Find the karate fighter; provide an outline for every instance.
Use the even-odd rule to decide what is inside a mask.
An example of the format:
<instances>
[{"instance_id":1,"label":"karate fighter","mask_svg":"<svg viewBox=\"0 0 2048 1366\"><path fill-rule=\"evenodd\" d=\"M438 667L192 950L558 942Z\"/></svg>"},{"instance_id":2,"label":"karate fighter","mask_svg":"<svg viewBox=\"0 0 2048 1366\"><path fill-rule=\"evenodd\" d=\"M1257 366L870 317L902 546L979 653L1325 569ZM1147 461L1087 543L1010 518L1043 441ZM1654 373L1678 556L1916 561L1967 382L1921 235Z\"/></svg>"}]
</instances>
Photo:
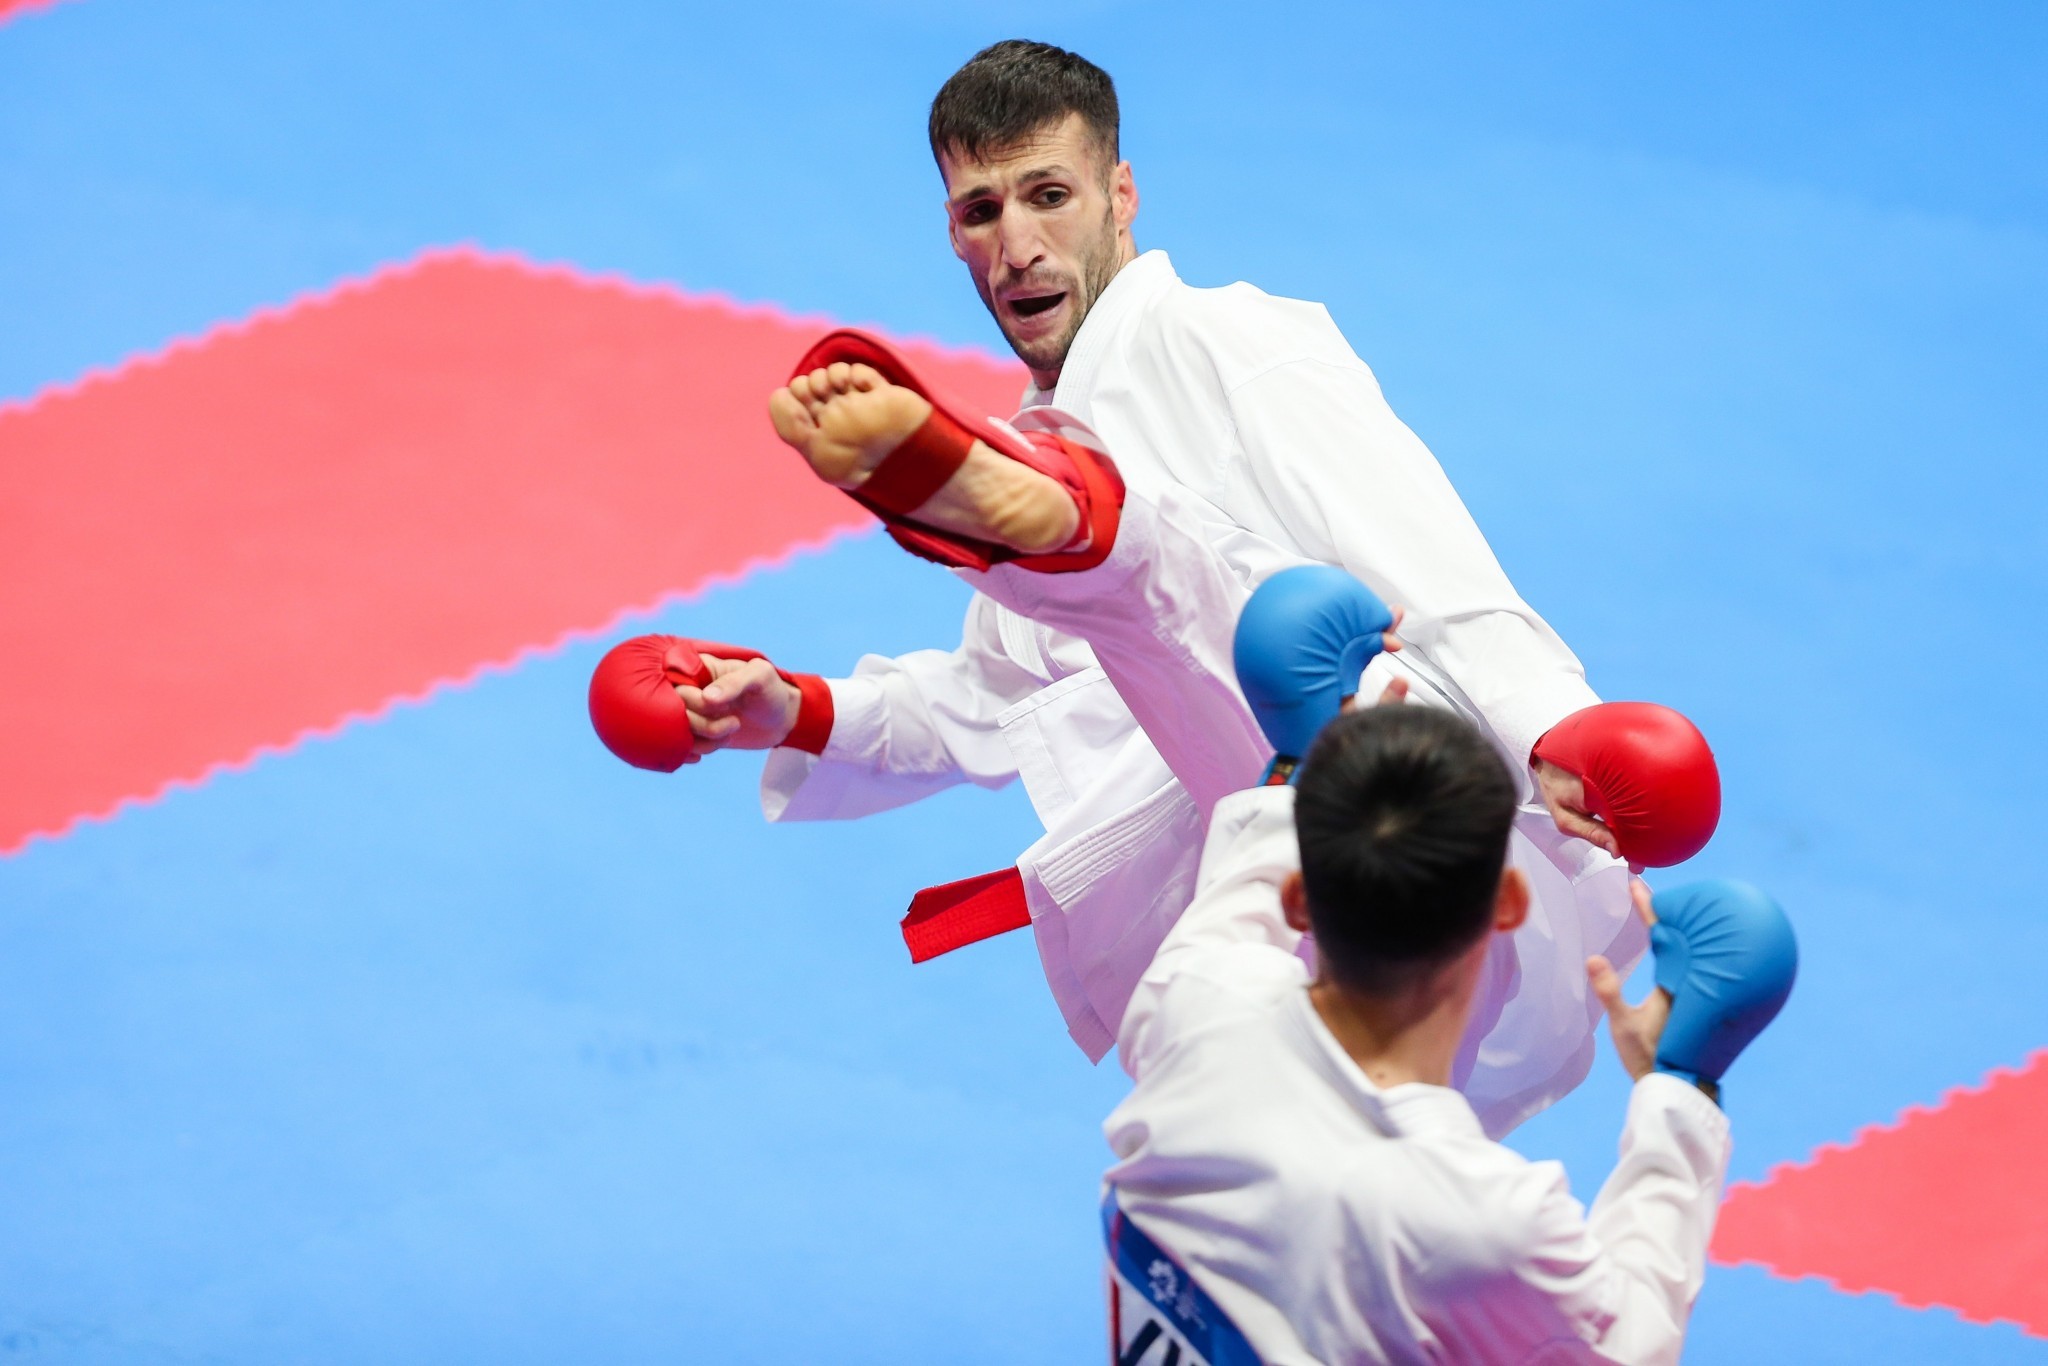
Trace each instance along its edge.
<instances>
[{"instance_id":1,"label":"karate fighter","mask_svg":"<svg viewBox=\"0 0 2048 1366\"><path fill-rule=\"evenodd\" d=\"M776 423L822 474L855 488L910 488L896 532L935 558L982 561L975 584L1007 609L1083 638L1189 792L1214 807L1200 890L1139 983L1123 1019L1118 1052L1138 1085L1105 1126L1119 1159L1104 1188L1117 1366L1439 1361L1674 1361L1699 1284L1728 1150L1718 1079L1788 995L1797 955L1783 915L1759 892L1706 883L1634 903L1654 927L1658 989L1641 1007L1625 1006L1614 966L1597 957L1579 967L1609 1015L1623 1064L1638 1078L1619 1167L1587 1218L1552 1164L1533 1164L1487 1141L1472 1107L1451 1085L1496 945L1525 927L1531 889L1509 858L1517 800L1509 770L1475 726L1443 708L1388 706L1337 720L1374 654L1399 649L1398 618L1344 570L1310 564L1279 571L1248 597L1179 489L1154 499L1119 488L1112 464L1087 429L1043 409L1013 431L936 405L900 360L869 339L841 336L820 344L846 356L778 394ZM1662 792L1686 793L1664 754L1622 747L1652 819ZM688 716L661 668L646 670L647 695L688 733ZM1269 754L1263 786L1220 796L1217 789ZM1308 929L1317 937L1313 977L1300 952ZM1649 838L1685 836L1652 823Z\"/></svg>"},{"instance_id":2,"label":"karate fighter","mask_svg":"<svg viewBox=\"0 0 2048 1366\"><path fill-rule=\"evenodd\" d=\"M1634 1080L1617 1164L1588 1213L1573 1199L1557 1164L1532 1162L1486 1139L1468 1101L1448 1085L1483 982L1488 947L1526 922L1530 891L1519 870L1500 866L1516 807L1514 779L1474 726L1442 710L1384 705L1335 718L1312 745L1295 787L1269 785L1225 798L1215 810L1196 896L1140 983L1123 1021L1118 1051L1138 1084L1104 1125L1119 1160L1106 1176L1103 1215L1111 1269L1112 1360L1122 1366L1433 1362L1463 1363L1676 1362L1703 1272L1730 1146L1718 1088L1730 1063L1783 1006L1797 971L1796 941L1780 908L1759 890L1730 882L1699 883L1651 896L1639 880L1631 888L1656 956L1656 987L1640 1007L1625 1004L1616 968L1600 956L1585 965L1590 987L1607 1012L1620 1061ZM1265 584L1246 609L1238 652L1261 720L1279 745L1333 712L1346 649L1371 644L1385 611L1353 581L1332 584L1333 570L1290 570ZM1294 951L1311 928L1319 951L1313 979Z\"/></svg>"},{"instance_id":3,"label":"karate fighter","mask_svg":"<svg viewBox=\"0 0 2048 1366\"><path fill-rule=\"evenodd\" d=\"M1097 432L1132 494L1175 502L1244 590L1304 559L1340 565L1409 611L1403 651L1376 659L1372 688L1399 677L1418 700L1456 709L1480 724L1511 762L1521 806L1515 851L1536 890L1529 929L1489 955L1487 1003L1459 1072L1492 1132L1502 1132L1575 1086L1589 1066L1597 1011L1576 964L1600 951L1625 968L1642 952L1642 929L1629 912L1625 861L1674 862L1699 846L1630 846L1624 788L1606 792L1595 773L1614 733L1574 656L1512 589L1435 460L1389 410L1374 380L1319 306L1267 296L1245 284L1209 291L1182 284L1162 252L1138 253L1131 232L1139 201L1129 165L1118 158L1116 99L1107 75L1078 57L1040 44L999 43L947 82L932 106L931 143L945 181L952 245L1033 379L1018 426L1043 409ZM1009 895L1031 928L1069 1031L1094 1060L1108 1051L1136 982L1192 894L1204 829L1215 800L1255 779L1261 759L1204 792L1174 772L1083 635L980 594L971 602L960 648L862 660L851 678L825 680L782 671L733 647L682 650L664 666L693 714L678 763L720 748L773 748L763 776L764 809L772 820L852 818L899 805L964 781L994 787L1021 778L1047 831L1006 873L986 879L985 911ZM940 515L944 483L831 472L817 469L883 513L906 546L932 553L901 514ZM1056 510L1047 524L990 522L988 545L1011 554L1056 556L1088 523ZM822 398L835 366L879 359L856 345L807 357L781 404ZM1710 832L1719 789L1699 793ZM972 572L988 557L947 560Z\"/></svg>"}]
</instances>

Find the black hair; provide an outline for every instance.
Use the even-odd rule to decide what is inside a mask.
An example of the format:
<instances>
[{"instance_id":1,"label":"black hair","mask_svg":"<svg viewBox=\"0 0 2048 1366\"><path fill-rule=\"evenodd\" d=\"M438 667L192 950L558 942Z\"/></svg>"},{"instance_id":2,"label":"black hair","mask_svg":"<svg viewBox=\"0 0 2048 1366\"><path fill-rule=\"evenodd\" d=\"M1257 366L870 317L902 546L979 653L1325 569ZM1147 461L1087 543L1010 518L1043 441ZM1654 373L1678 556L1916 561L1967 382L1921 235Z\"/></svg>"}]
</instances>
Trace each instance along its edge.
<instances>
[{"instance_id":1,"label":"black hair","mask_svg":"<svg viewBox=\"0 0 2048 1366\"><path fill-rule=\"evenodd\" d=\"M1048 44L1014 39L995 43L975 55L945 82L931 104L928 128L931 150L936 160L949 153L980 161L1078 113L1103 157L1105 175L1119 163L1119 110L1114 84L1107 73L1079 55Z\"/></svg>"},{"instance_id":2,"label":"black hair","mask_svg":"<svg viewBox=\"0 0 2048 1366\"><path fill-rule=\"evenodd\" d=\"M1456 957L1487 934L1504 868L1508 837L1517 802L1516 789L1500 754L1470 723L1449 712L1415 705L1388 705L1344 713L1324 729L1307 755L1297 784L1296 821L1309 914L1321 960L1337 983L1376 995L1398 991Z\"/></svg>"}]
</instances>

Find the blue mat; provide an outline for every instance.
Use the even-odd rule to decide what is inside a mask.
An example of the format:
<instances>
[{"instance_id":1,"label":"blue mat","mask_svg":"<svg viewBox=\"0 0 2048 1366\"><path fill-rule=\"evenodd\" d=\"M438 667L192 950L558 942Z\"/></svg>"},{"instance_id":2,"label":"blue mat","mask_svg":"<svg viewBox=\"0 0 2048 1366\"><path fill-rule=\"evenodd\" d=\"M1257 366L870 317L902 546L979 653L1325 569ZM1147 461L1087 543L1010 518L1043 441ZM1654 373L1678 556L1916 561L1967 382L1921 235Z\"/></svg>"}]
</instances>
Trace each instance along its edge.
<instances>
[{"instance_id":1,"label":"blue mat","mask_svg":"<svg viewBox=\"0 0 2048 1366\"><path fill-rule=\"evenodd\" d=\"M892 927L909 889L1004 863L1034 832L1020 794L967 792L852 828L764 828L745 758L660 781L610 762L579 719L594 642L480 680L0 861L1 1347L69 1361L1072 1360L1101 1351L1093 1198L1119 1073L1085 1068L1017 935L912 971ZM1732 1080L1738 1177L1751 1178L2048 1043L2036 971L2048 938L2024 855L2048 820L2034 609L2048 594L2038 361L2048 340L2048 203L2038 9L1770 6L1696 15L1595 4L1539 14L1500 4L1422 15L1384 4L1247 17L1237 7L1064 7L1037 27L1116 73L1144 202L1139 242L1169 248L1186 277L1324 299L1466 496L1518 585L1578 649L1604 694L1663 698L1696 714L1723 754L1729 816L1695 869L1769 884L1798 919L1807 950L1800 995ZM921 119L932 89L976 45L1008 34L946 7L738 7L72 2L0 25L0 397L15 397L437 244L465 240L959 342L1000 343L945 248ZM879 541L862 541L665 612L658 626L750 640L805 668L955 639L959 590ZM2041 1341L1745 1269L1713 1274L1690 1361L2033 1360ZM1516 1136L1531 1154L1564 1157L1587 1198L1610 1162L1622 1085L1605 1055L1586 1088Z\"/></svg>"}]
</instances>

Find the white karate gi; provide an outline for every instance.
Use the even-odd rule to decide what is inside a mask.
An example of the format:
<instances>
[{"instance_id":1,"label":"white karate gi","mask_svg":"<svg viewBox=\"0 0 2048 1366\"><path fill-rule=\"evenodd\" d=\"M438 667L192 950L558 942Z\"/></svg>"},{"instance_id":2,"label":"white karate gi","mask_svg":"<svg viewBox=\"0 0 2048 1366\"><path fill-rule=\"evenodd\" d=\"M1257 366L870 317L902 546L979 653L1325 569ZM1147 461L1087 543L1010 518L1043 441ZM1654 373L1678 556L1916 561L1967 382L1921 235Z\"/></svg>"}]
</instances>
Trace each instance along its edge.
<instances>
[{"instance_id":1,"label":"white karate gi","mask_svg":"<svg viewBox=\"0 0 2048 1366\"><path fill-rule=\"evenodd\" d=\"M1136 990L1122 1025L1119 1053L1137 1086L1104 1124L1118 1160L1105 1177L1124 1215L1188 1273L1269 1366L1309 1363L1675 1363L1703 1270L1731 1146L1721 1110L1687 1082L1655 1072L1634 1086L1617 1165L1588 1213L1571 1196L1560 1164L1529 1161L1485 1137L1468 1102L1455 1090L1419 1083L1376 1087L1317 1016L1278 896L1282 879L1299 866L1291 787L1234 793L1216 807L1196 895ZM1171 1324L1172 1298L1125 1294L1117 1353L1133 1344L1149 1316Z\"/></svg>"},{"instance_id":2,"label":"white karate gi","mask_svg":"<svg viewBox=\"0 0 2048 1366\"><path fill-rule=\"evenodd\" d=\"M1340 564L1410 614L1401 633L1413 648L1378 669L1410 676L1418 702L1452 706L1484 726L1509 757L1538 818L1517 823L1542 856L1529 929L1496 957L1489 998L1535 1005L1510 1029L1474 1032L1475 1055L1459 1063L1491 1131L1502 1132L1575 1087L1590 1064L1596 1007L1583 983L1583 957L1604 951L1626 972L1646 945L1627 903L1625 870L1591 845L1559 835L1537 802L1527 770L1529 748L1559 718L1597 701L1576 658L1513 590L1433 456L1390 412L1373 378L1320 306L1272 297L1243 284L1212 290L1184 286L1160 251L1126 265L1088 313L1053 394L1028 393L1026 411L1049 400L1099 432L1134 494L1156 500L1169 492L1245 590L1284 566L1309 560ZM1018 859L1042 962L1071 1034L1093 1060L1107 1053L1135 983L1191 895L1209 804L1178 781L1078 633L1020 615L981 595L970 604L959 649L861 660L852 678L831 680L836 724L822 756L775 750L763 773L763 808L771 820L848 819L903 804L965 780L993 788L1020 776L1047 833Z\"/></svg>"}]
</instances>

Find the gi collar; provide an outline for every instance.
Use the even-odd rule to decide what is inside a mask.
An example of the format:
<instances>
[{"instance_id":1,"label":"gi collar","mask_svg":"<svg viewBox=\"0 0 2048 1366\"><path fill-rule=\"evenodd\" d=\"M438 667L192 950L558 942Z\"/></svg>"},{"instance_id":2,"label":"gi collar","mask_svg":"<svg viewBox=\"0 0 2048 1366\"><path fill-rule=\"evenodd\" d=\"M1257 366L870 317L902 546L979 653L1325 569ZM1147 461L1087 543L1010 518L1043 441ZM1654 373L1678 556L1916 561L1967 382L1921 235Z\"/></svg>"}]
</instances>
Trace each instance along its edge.
<instances>
[{"instance_id":1,"label":"gi collar","mask_svg":"<svg viewBox=\"0 0 2048 1366\"><path fill-rule=\"evenodd\" d=\"M1179 281L1166 252L1156 249L1143 253L1119 271L1091 307L1071 345L1055 390L1049 395L1033 385L1027 390L1023 407L1049 404L1087 420L1087 404L1101 364L1125 319L1134 317Z\"/></svg>"},{"instance_id":2,"label":"gi collar","mask_svg":"<svg viewBox=\"0 0 2048 1366\"><path fill-rule=\"evenodd\" d=\"M1383 1089L1372 1081L1343 1048L1319 1016L1305 989L1292 993L1288 1008L1298 1027L1310 1038L1329 1081L1372 1126L1390 1137L1410 1137L1428 1134L1484 1139L1484 1132L1467 1098L1452 1088L1412 1081Z\"/></svg>"}]
</instances>

